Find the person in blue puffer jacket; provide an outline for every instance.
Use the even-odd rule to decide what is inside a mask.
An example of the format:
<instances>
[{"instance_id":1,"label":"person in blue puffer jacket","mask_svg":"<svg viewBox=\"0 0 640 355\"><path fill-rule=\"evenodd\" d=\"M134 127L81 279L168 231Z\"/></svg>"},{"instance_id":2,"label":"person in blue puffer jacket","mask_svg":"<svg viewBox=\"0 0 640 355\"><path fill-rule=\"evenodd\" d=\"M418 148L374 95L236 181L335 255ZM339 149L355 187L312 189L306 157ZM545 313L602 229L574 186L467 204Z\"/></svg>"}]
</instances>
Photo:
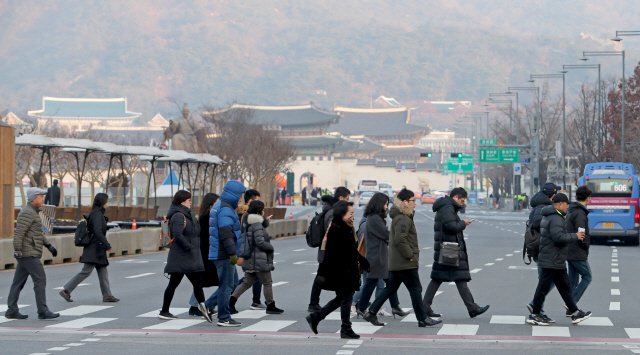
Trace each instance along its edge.
<instances>
[{"instance_id":1,"label":"person in blue puffer jacket","mask_svg":"<svg viewBox=\"0 0 640 355\"><path fill-rule=\"evenodd\" d=\"M210 242L208 259L213 261L217 270L219 281L219 287L217 291L218 319L217 326L236 327L242 324L232 319L230 314L229 303L231 294L237 284L238 279L236 265L238 258L237 253L240 248L241 225L236 210L246 188L243 184L235 180L231 180L226 183L220 196L220 200L215 204L210 212L209 225L209 238Z\"/></svg>"}]
</instances>

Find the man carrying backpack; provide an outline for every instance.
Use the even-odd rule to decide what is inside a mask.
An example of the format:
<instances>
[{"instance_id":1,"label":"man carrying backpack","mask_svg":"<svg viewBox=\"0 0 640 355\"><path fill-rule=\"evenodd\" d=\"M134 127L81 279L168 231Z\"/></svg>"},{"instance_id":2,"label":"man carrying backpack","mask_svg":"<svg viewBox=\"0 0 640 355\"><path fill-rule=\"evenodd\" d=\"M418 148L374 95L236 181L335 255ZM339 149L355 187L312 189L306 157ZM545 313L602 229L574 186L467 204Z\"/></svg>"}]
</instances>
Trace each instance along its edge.
<instances>
[{"instance_id":1,"label":"man carrying backpack","mask_svg":"<svg viewBox=\"0 0 640 355\"><path fill-rule=\"evenodd\" d=\"M538 260L537 254L539 247L540 226L542 219L542 211L544 208L552 205L552 199L560 188L552 183L548 182L543 185L542 190L534 195L531 200L531 207L532 207L527 224L530 228L531 234L536 241L533 250L527 250L528 254L534 253L530 256L537 264ZM540 314L544 319L546 316L546 320L552 324L553 320L547 317L543 309L540 310ZM532 315L533 313L533 300L527 304L527 308ZM541 269L538 265L538 276L540 279ZM551 289L553 289L554 285L552 282ZM529 242L525 240L525 244ZM529 246L525 245L525 246L525 249Z\"/></svg>"},{"instance_id":2,"label":"man carrying backpack","mask_svg":"<svg viewBox=\"0 0 640 355\"><path fill-rule=\"evenodd\" d=\"M578 308L572 296L566 265L569 244L578 241L583 241L585 237L585 232L567 233L565 226L565 217L569 202L565 194L559 193L554 196L551 206L545 207L542 211L543 218L541 224L540 246L538 258L538 266L541 270L538 284L533 301L533 311L526 322L530 324L547 326L551 324L547 317L543 317L540 313L545 299L551 288L551 284L555 283L567 309L571 314L572 323L577 324L589 318L592 313L583 311Z\"/></svg>"},{"instance_id":3,"label":"man carrying backpack","mask_svg":"<svg viewBox=\"0 0 640 355\"><path fill-rule=\"evenodd\" d=\"M333 220L333 207L335 203L342 200L349 201L350 197L350 190L345 187L338 187L335 192L334 196L328 195L322 197L323 205L323 212L315 218L322 218L323 226L320 240L324 237L331 221ZM312 313L318 311L322 308L319 304L320 300L321 288L314 279L312 287L308 312ZM318 250L318 262L322 263L325 251L320 248ZM314 232L319 236L319 230L316 233L311 227L309 232ZM311 223L314 223L313 219Z\"/></svg>"}]
</instances>

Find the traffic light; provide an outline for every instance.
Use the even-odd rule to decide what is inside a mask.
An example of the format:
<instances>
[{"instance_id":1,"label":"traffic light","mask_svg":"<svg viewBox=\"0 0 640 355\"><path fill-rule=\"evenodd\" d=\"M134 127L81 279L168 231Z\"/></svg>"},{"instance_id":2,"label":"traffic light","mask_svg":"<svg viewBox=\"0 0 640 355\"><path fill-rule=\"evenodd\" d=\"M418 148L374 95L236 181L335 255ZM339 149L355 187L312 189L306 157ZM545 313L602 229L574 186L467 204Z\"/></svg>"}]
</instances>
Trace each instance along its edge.
<instances>
[{"instance_id":1,"label":"traffic light","mask_svg":"<svg viewBox=\"0 0 640 355\"><path fill-rule=\"evenodd\" d=\"M428 153L421 152L420 155L420 157L430 157L428 158L432 157L432 153L430 152L426 152Z\"/></svg>"},{"instance_id":2,"label":"traffic light","mask_svg":"<svg viewBox=\"0 0 640 355\"><path fill-rule=\"evenodd\" d=\"M462 157L462 153L451 153L451 157L454 158L458 158Z\"/></svg>"}]
</instances>

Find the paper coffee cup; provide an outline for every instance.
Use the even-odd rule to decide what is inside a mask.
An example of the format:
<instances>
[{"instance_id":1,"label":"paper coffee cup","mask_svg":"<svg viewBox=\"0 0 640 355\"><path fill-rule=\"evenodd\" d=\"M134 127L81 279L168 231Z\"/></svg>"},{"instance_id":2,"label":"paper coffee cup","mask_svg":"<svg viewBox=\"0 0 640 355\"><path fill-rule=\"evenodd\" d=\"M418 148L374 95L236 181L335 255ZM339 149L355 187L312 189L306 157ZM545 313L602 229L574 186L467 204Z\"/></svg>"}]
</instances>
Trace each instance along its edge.
<instances>
[{"instance_id":1,"label":"paper coffee cup","mask_svg":"<svg viewBox=\"0 0 640 355\"><path fill-rule=\"evenodd\" d=\"M586 231L585 228L578 228L578 232L585 232Z\"/></svg>"}]
</instances>

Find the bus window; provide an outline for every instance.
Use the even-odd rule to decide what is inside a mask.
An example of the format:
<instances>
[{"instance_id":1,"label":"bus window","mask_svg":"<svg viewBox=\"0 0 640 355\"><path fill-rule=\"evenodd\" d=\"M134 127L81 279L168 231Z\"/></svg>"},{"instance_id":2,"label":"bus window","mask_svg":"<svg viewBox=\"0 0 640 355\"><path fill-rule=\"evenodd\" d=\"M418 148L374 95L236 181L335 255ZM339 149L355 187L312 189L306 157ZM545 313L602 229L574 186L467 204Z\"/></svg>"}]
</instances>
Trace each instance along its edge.
<instances>
[{"instance_id":1,"label":"bus window","mask_svg":"<svg viewBox=\"0 0 640 355\"><path fill-rule=\"evenodd\" d=\"M587 181L588 188L593 191L592 197L631 197L632 193L633 185L633 180L617 179L595 179Z\"/></svg>"}]
</instances>

